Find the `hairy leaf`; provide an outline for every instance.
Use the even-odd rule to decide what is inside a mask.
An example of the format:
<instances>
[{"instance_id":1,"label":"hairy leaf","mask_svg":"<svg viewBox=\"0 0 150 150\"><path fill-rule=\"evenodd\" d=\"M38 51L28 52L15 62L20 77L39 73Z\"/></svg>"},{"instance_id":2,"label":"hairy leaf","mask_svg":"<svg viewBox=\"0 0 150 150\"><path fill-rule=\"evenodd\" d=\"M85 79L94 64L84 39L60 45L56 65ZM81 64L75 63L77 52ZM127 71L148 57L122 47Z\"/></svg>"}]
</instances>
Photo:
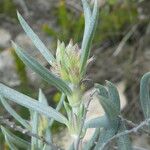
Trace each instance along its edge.
<instances>
[{"instance_id":1,"label":"hairy leaf","mask_svg":"<svg viewBox=\"0 0 150 150\"><path fill-rule=\"evenodd\" d=\"M18 137L12 133L7 129L2 126L1 125L1 129L3 133L4 134L6 139L8 139L6 141L10 144L8 145L13 147L9 147L11 148L15 147L13 146L11 145L15 145L19 148L29 149L28 148L30 147L30 143Z\"/></svg>"},{"instance_id":2,"label":"hairy leaf","mask_svg":"<svg viewBox=\"0 0 150 150\"><path fill-rule=\"evenodd\" d=\"M0 95L1 95L6 98L19 104L23 106L28 108L29 109L36 111L48 117L49 118L53 118L57 121L61 123L65 124L67 123L67 119L61 114L57 111L51 107L50 106L46 106L43 104L34 99L27 96L8 87L0 83Z\"/></svg>"},{"instance_id":3,"label":"hairy leaf","mask_svg":"<svg viewBox=\"0 0 150 150\"><path fill-rule=\"evenodd\" d=\"M149 96L150 92L149 94L150 90L150 72L149 72L145 74L144 74L141 80L140 85L140 100L143 112L146 119L149 118L150 118L150 94Z\"/></svg>"},{"instance_id":4,"label":"hairy leaf","mask_svg":"<svg viewBox=\"0 0 150 150\"><path fill-rule=\"evenodd\" d=\"M81 49L82 50L81 55L81 68L80 70L83 75L85 72L87 61L89 57L90 51L91 46L95 30L97 25L98 19L98 7L97 0L95 0L93 11L91 14L90 9L90 8L87 2L87 0L82 0L83 6L84 11L86 15L84 16L86 17L85 22L85 27L83 39Z\"/></svg>"},{"instance_id":5,"label":"hairy leaf","mask_svg":"<svg viewBox=\"0 0 150 150\"><path fill-rule=\"evenodd\" d=\"M100 96L98 96L99 100L99 102L100 102L102 106L105 111L106 114L110 120L113 120L119 115L120 111L118 111L115 104L108 99L104 97Z\"/></svg>"},{"instance_id":6,"label":"hairy leaf","mask_svg":"<svg viewBox=\"0 0 150 150\"><path fill-rule=\"evenodd\" d=\"M46 81L50 84L54 85L57 88L63 92L67 94L70 94L71 93L71 89L69 87L64 81L57 77L45 68L33 58L23 50L16 44L13 41L12 43L14 48L17 54L24 63L34 71L38 74Z\"/></svg>"},{"instance_id":7,"label":"hairy leaf","mask_svg":"<svg viewBox=\"0 0 150 150\"><path fill-rule=\"evenodd\" d=\"M18 114L17 113L7 102L0 94L0 100L3 105L5 108L10 114L11 115L23 126L29 130L31 129L31 127L27 122L26 120L25 120Z\"/></svg>"},{"instance_id":8,"label":"hairy leaf","mask_svg":"<svg viewBox=\"0 0 150 150\"><path fill-rule=\"evenodd\" d=\"M37 48L48 62L49 62L51 65L54 60L55 62L55 59L53 55L51 53L46 47L43 43L39 38L33 31L27 23L20 14L21 13L17 12L17 15L20 23L22 27L28 36L32 41Z\"/></svg>"},{"instance_id":9,"label":"hairy leaf","mask_svg":"<svg viewBox=\"0 0 150 150\"><path fill-rule=\"evenodd\" d=\"M119 150L132 150L131 142L128 135L127 134L122 136L121 136L117 139L118 149ZM124 132L126 129L124 122L122 122L120 123L119 132Z\"/></svg>"},{"instance_id":10,"label":"hairy leaf","mask_svg":"<svg viewBox=\"0 0 150 150\"><path fill-rule=\"evenodd\" d=\"M98 117L90 120L86 122L85 123L85 128L98 128L105 127L106 128L110 126L108 119L106 116L100 116L102 117Z\"/></svg>"}]
</instances>

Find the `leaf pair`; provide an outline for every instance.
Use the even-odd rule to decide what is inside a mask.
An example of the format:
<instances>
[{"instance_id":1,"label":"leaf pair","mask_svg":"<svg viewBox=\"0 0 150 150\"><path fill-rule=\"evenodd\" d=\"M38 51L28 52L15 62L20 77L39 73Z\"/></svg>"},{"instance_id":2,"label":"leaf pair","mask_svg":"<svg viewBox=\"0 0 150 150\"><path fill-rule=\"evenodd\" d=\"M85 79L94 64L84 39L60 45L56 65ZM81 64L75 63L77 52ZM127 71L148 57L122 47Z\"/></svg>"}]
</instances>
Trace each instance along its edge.
<instances>
[{"instance_id":1,"label":"leaf pair","mask_svg":"<svg viewBox=\"0 0 150 150\"><path fill-rule=\"evenodd\" d=\"M54 85L57 88L61 91L68 95L71 94L71 90L67 84L64 81L57 77L45 68L38 62L28 54L21 48L16 44L13 41L12 43L14 48L17 54L24 63L43 78L46 81L50 84ZM52 63L56 61L52 54L51 53L46 47L43 43L33 31L26 22L21 15L17 11L18 18L24 30L28 36L32 41L37 48L47 61L52 65Z\"/></svg>"}]
</instances>

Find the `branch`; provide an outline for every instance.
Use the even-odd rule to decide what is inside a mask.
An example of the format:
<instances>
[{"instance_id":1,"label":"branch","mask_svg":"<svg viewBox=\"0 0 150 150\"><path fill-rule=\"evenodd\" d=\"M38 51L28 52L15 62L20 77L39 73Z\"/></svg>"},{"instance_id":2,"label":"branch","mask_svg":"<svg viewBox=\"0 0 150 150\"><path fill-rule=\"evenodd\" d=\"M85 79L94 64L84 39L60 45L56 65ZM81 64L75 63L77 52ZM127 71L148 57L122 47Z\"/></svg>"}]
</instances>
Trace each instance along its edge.
<instances>
[{"instance_id":1,"label":"branch","mask_svg":"<svg viewBox=\"0 0 150 150\"><path fill-rule=\"evenodd\" d=\"M61 150L61 149L57 147L57 146L52 143L48 141L43 137L33 133L30 131L26 129L21 127L21 126L16 125L15 122L9 121L9 119L7 119L2 116L0 116L0 123L1 125L5 125L9 128L15 130L13 131L18 131L25 135L32 137L34 137L46 144L50 146L55 150Z\"/></svg>"},{"instance_id":2,"label":"branch","mask_svg":"<svg viewBox=\"0 0 150 150\"><path fill-rule=\"evenodd\" d=\"M137 124L136 124L131 121L126 119L121 116L119 116L121 119L123 121L128 125L133 128L137 126L139 125ZM150 132L142 128L138 131L141 133L144 133L148 135L149 136L150 136Z\"/></svg>"},{"instance_id":3,"label":"branch","mask_svg":"<svg viewBox=\"0 0 150 150\"><path fill-rule=\"evenodd\" d=\"M147 126L150 121L150 117L149 119L147 119L144 121L140 123L140 124L129 130L126 130L115 135L111 138L105 143L101 146L101 150L104 149L105 146L114 139L119 138L121 136L129 134L138 132L138 131L142 129L140 128L144 128L142 127Z\"/></svg>"},{"instance_id":4,"label":"branch","mask_svg":"<svg viewBox=\"0 0 150 150\"><path fill-rule=\"evenodd\" d=\"M82 136L82 132L84 125L85 121L87 112L88 112L88 108L90 104L91 100L92 102L93 96L96 92L95 90L92 94L90 94L89 98L90 96L90 98L86 104L85 107L85 109L82 120L81 125L80 131L77 139L75 145L75 149L78 150L79 148L80 140L81 134Z\"/></svg>"}]
</instances>

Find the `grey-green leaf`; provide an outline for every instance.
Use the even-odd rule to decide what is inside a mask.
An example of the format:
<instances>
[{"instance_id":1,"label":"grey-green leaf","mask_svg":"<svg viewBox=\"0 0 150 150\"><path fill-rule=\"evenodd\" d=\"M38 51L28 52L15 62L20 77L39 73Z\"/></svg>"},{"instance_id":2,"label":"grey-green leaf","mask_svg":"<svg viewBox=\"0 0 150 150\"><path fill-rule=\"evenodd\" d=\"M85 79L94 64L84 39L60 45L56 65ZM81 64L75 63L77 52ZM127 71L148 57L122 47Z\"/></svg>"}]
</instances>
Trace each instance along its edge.
<instances>
[{"instance_id":1,"label":"grey-green leaf","mask_svg":"<svg viewBox=\"0 0 150 150\"><path fill-rule=\"evenodd\" d=\"M10 114L11 115L23 126L29 130L31 129L31 127L27 122L26 120L25 120L18 114L17 113L7 102L0 94L0 100L3 105L5 108Z\"/></svg>"},{"instance_id":2,"label":"grey-green leaf","mask_svg":"<svg viewBox=\"0 0 150 150\"><path fill-rule=\"evenodd\" d=\"M91 138L84 146L83 150L92 150L94 148L95 144L95 142L96 142L98 138L100 133L100 129L98 128L96 128L94 133Z\"/></svg>"},{"instance_id":3,"label":"grey-green leaf","mask_svg":"<svg viewBox=\"0 0 150 150\"><path fill-rule=\"evenodd\" d=\"M95 86L96 89L97 87L98 91L99 95L100 95L106 98L109 98L108 92L106 88L104 87L106 86L101 85L96 83Z\"/></svg>"},{"instance_id":4,"label":"grey-green leaf","mask_svg":"<svg viewBox=\"0 0 150 150\"><path fill-rule=\"evenodd\" d=\"M100 127L108 128L110 125L107 117L105 115L100 117L94 118L85 122L85 128L102 128Z\"/></svg>"},{"instance_id":5,"label":"grey-green leaf","mask_svg":"<svg viewBox=\"0 0 150 150\"><path fill-rule=\"evenodd\" d=\"M0 95L1 95L6 98L19 104L27 108L38 112L48 117L49 118L53 118L57 121L61 123L65 124L67 123L67 119L61 114L57 111L51 107L50 106L46 106L43 104L32 98L31 98L28 96L14 90L0 83Z\"/></svg>"},{"instance_id":6,"label":"grey-green leaf","mask_svg":"<svg viewBox=\"0 0 150 150\"><path fill-rule=\"evenodd\" d=\"M128 135L127 134L122 136L121 136L118 138L117 139L118 150L132 150L131 142ZM120 122L119 132L124 132L126 129L124 122Z\"/></svg>"},{"instance_id":7,"label":"grey-green leaf","mask_svg":"<svg viewBox=\"0 0 150 150\"><path fill-rule=\"evenodd\" d=\"M141 80L140 85L140 100L143 112L146 119L149 118L150 118L150 94L149 96L150 92L149 94L150 90L150 72L149 72L145 74L144 74Z\"/></svg>"},{"instance_id":8,"label":"grey-green leaf","mask_svg":"<svg viewBox=\"0 0 150 150\"><path fill-rule=\"evenodd\" d=\"M116 131L116 129L115 128L111 128L106 130L104 128L100 133L100 135L98 141L94 150L105 150L106 147L104 147L104 144L107 143L108 140L115 135Z\"/></svg>"},{"instance_id":9,"label":"grey-green leaf","mask_svg":"<svg viewBox=\"0 0 150 150\"><path fill-rule=\"evenodd\" d=\"M28 36L32 41L37 48L48 62L51 64L55 61L55 58L54 57L51 53L46 47L43 43L39 38L33 31L27 23L20 14L21 13L17 12L17 15L20 23L22 27Z\"/></svg>"},{"instance_id":10,"label":"grey-green leaf","mask_svg":"<svg viewBox=\"0 0 150 150\"><path fill-rule=\"evenodd\" d=\"M1 129L3 133L9 142L10 143L12 143L9 145L13 145L13 144L20 148L28 149L30 147L30 143L24 140L19 137L18 137L12 133L7 129L2 126L1 125Z\"/></svg>"},{"instance_id":11,"label":"grey-green leaf","mask_svg":"<svg viewBox=\"0 0 150 150\"><path fill-rule=\"evenodd\" d=\"M42 90L40 88L39 93L39 102L40 102L46 106L49 106L48 101ZM51 131L48 123L46 127L45 128L45 132L44 130L45 134L45 139L48 141L52 142ZM49 146L45 146L45 149L47 149L51 150L52 148ZM51 119L53 118L49 119L47 117L45 118L48 122L49 124L50 120L53 120ZM41 145L41 141L39 141L39 145ZM58 111L57 109L56 111Z\"/></svg>"},{"instance_id":12,"label":"grey-green leaf","mask_svg":"<svg viewBox=\"0 0 150 150\"><path fill-rule=\"evenodd\" d=\"M98 20L98 4L97 0L95 0L93 11L91 16L90 14L90 10L88 9L91 9L86 7L89 7L86 0L82 0L84 8L84 12L87 13L85 21L85 27L83 39L81 49L82 50L81 55L81 68L80 70L82 74L84 74L86 69L87 61L89 57L90 53L90 50L92 42L94 35ZM88 20L90 21L87 21Z\"/></svg>"},{"instance_id":13,"label":"grey-green leaf","mask_svg":"<svg viewBox=\"0 0 150 150\"><path fill-rule=\"evenodd\" d=\"M120 111L118 111L116 106L113 102L106 98L102 96L98 96L99 100L99 102L100 102L102 106L105 111L106 114L110 120L114 120L120 113Z\"/></svg>"},{"instance_id":14,"label":"grey-green leaf","mask_svg":"<svg viewBox=\"0 0 150 150\"><path fill-rule=\"evenodd\" d=\"M37 111L33 111L31 118L32 132L33 133L38 135L38 131L39 119L39 113ZM37 149L39 148L38 143L38 139L34 137L32 137L31 140L31 149L34 149L32 150Z\"/></svg>"},{"instance_id":15,"label":"grey-green leaf","mask_svg":"<svg viewBox=\"0 0 150 150\"><path fill-rule=\"evenodd\" d=\"M69 87L64 81L57 77L49 71L38 62L32 57L28 54L16 44L13 41L12 43L14 48L17 54L24 63L34 71L38 74L46 81L50 84L55 86L57 88L63 92L68 95L69 94L71 94L71 89Z\"/></svg>"},{"instance_id":16,"label":"grey-green leaf","mask_svg":"<svg viewBox=\"0 0 150 150\"><path fill-rule=\"evenodd\" d=\"M118 91L114 84L108 81L106 81L106 85L108 89L109 97L112 102L114 102L114 103L116 106L118 111L120 111L120 99Z\"/></svg>"}]
</instances>

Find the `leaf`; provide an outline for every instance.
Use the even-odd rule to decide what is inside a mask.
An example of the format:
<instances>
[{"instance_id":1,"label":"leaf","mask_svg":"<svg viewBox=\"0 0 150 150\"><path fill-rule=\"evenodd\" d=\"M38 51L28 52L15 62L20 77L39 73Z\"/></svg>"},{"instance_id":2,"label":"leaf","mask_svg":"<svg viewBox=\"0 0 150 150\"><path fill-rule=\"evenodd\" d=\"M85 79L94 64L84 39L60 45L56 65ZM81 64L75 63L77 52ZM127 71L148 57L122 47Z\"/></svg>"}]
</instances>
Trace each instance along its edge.
<instances>
[{"instance_id":1,"label":"leaf","mask_svg":"<svg viewBox=\"0 0 150 150\"><path fill-rule=\"evenodd\" d=\"M96 83L95 86L96 89L97 87L99 95L105 97L105 98L109 98L107 88L106 90L105 86L101 85Z\"/></svg>"},{"instance_id":2,"label":"leaf","mask_svg":"<svg viewBox=\"0 0 150 150\"><path fill-rule=\"evenodd\" d=\"M100 135L95 148L94 150L105 150L103 146L103 144L107 142L110 138L114 136L116 132L116 129L112 128L105 130L104 128L100 133Z\"/></svg>"},{"instance_id":3,"label":"leaf","mask_svg":"<svg viewBox=\"0 0 150 150\"><path fill-rule=\"evenodd\" d=\"M28 36L32 41L37 48L48 62L51 64L55 61L55 59L53 55L51 53L46 47L43 43L39 38L33 31L27 23L23 18L19 12L17 10L17 15L20 23L22 27Z\"/></svg>"},{"instance_id":4,"label":"leaf","mask_svg":"<svg viewBox=\"0 0 150 150\"><path fill-rule=\"evenodd\" d=\"M85 122L85 128L99 128L103 127L108 128L110 125L108 120L106 116L100 116L102 117L98 117Z\"/></svg>"},{"instance_id":5,"label":"leaf","mask_svg":"<svg viewBox=\"0 0 150 150\"><path fill-rule=\"evenodd\" d=\"M106 85L108 89L109 97L112 102L114 102L114 103L117 108L118 112L120 111L120 99L118 91L114 84L108 81L106 81Z\"/></svg>"},{"instance_id":6,"label":"leaf","mask_svg":"<svg viewBox=\"0 0 150 150\"><path fill-rule=\"evenodd\" d=\"M7 129L2 126L1 125L1 129L3 133L4 134L6 139L8 139L6 141L8 142L10 146L14 147L15 150L15 146L11 146L14 145L15 145L19 148L29 149L28 148L30 147L30 143L18 137L12 133Z\"/></svg>"},{"instance_id":7,"label":"leaf","mask_svg":"<svg viewBox=\"0 0 150 150\"><path fill-rule=\"evenodd\" d=\"M131 142L129 138L128 134L121 136L117 139L118 150L132 150ZM119 132L124 132L126 129L124 122L122 122L120 123Z\"/></svg>"},{"instance_id":8,"label":"leaf","mask_svg":"<svg viewBox=\"0 0 150 150\"><path fill-rule=\"evenodd\" d=\"M31 119L32 133L39 135L38 134L39 120L39 113L36 111L35 110L32 114ZM37 149L39 148L38 142L38 139L34 137L32 137L31 140L31 149L34 149L32 150Z\"/></svg>"},{"instance_id":9,"label":"leaf","mask_svg":"<svg viewBox=\"0 0 150 150\"><path fill-rule=\"evenodd\" d=\"M66 118L61 114L57 111L51 107L50 106L46 106L43 104L32 98L14 90L0 83L0 95L1 95L6 98L19 104L27 108L38 112L48 117L49 118L53 118L57 121L61 123L66 124L68 122Z\"/></svg>"},{"instance_id":10,"label":"leaf","mask_svg":"<svg viewBox=\"0 0 150 150\"><path fill-rule=\"evenodd\" d=\"M100 129L98 128L96 128L94 133L91 138L84 146L83 150L92 150L94 146L96 141L97 141L98 138L100 133Z\"/></svg>"},{"instance_id":11,"label":"leaf","mask_svg":"<svg viewBox=\"0 0 150 150\"><path fill-rule=\"evenodd\" d=\"M19 47L18 45L13 42L12 43L14 48L17 54L24 63L34 71L38 74L46 81L50 84L55 86L57 88L63 92L68 95L69 94L71 94L71 89L69 87L64 81L57 77L45 68L33 58Z\"/></svg>"},{"instance_id":12,"label":"leaf","mask_svg":"<svg viewBox=\"0 0 150 150\"><path fill-rule=\"evenodd\" d=\"M144 117L147 118L145 119L150 118L150 94L149 96L150 92L149 94L150 88L150 72L149 72L145 74L144 74L141 80L140 85L140 100L142 108L144 115Z\"/></svg>"},{"instance_id":13,"label":"leaf","mask_svg":"<svg viewBox=\"0 0 150 150\"><path fill-rule=\"evenodd\" d=\"M51 119L52 121L52 117L50 120L46 117L42 118L47 122L45 128L44 126L44 131L43 132L46 140L52 142L51 132L49 127L49 123ZM49 105L46 97L40 88L39 93L39 102L40 102L46 106L50 106ZM46 149L48 148L49 150L53 149L49 146L45 146L45 150ZM44 121L42 120L41 119L40 124L44 123L42 122L41 121ZM41 145L42 144L40 140L39 145ZM44 116L39 116L42 117Z\"/></svg>"},{"instance_id":14,"label":"leaf","mask_svg":"<svg viewBox=\"0 0 150 150\"><path fill-rule=\"evenodd\" d=\"M10 114L11 115L18 121L21 125L30 130L31 128L31 127L27 122L26 120L25 120L18 114L17 113L7 102L0 94L0 100L3 105L5 108Z\"/></svg>"},{"instance_id":15,"label":"leaf","mask_svg":"<svg viewBox=\"0 0 150 150\"><path fill-rule=\"evenodd\" d=\"M115 104L108 99L104 98L106 97L100 96L98 94L99 102L100 102L102 106L105 111L105 112L108 117L108 119L113 120L119 115L120 111L118 113L118 111Z\"/></svg>"},{"instance_id":16,"label":"leaf","mask_svg":"<svg viewBox=\"0 0 150 150\"><path fill-rule=\"evenodd\" d=\"M92 14L90 14L89 6L87 6L87 2L86 0L82 0L84 11L86 19L85 20L85 27L83 39L81 49L82 50L81 53L81 66L80 71L83 75L85 73L87 61L89 57L90 51L91 46L94 35L98 20L98 7L97 0L95 0L94 6ZM90 21L87 21L88 20Z\"/></svg>"},{"instance_id":17,"label":"leaf","mask_svg":"<svg viewBox=\"0 0 150 150\"><path fill-rule=\"evenodd\" d=\"M83 7L85 19L85 24L88 24L90 20L89 19L92 15L92 13L90 9L90 7L87 1L88 0L82 0Z\"/></svg>"}]
</instances>

